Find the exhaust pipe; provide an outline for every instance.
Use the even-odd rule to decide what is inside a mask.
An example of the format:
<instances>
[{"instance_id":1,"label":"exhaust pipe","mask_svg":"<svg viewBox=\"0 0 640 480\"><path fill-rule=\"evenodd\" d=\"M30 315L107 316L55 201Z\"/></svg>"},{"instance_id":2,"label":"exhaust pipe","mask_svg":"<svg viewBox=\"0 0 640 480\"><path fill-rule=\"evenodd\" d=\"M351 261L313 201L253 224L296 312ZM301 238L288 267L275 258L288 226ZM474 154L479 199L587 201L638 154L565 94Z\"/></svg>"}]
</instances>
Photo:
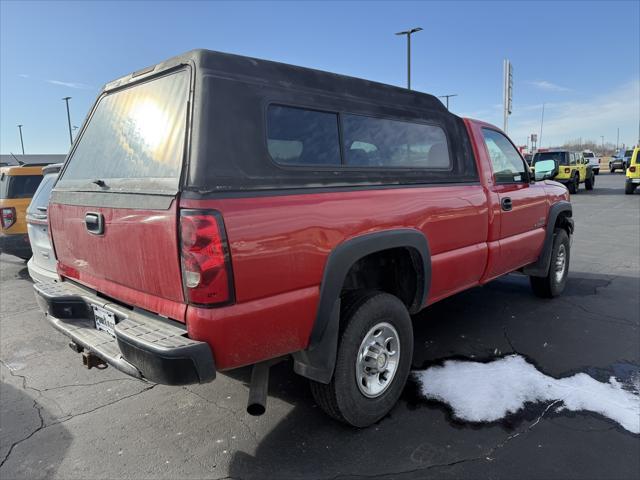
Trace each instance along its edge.
<instances>
[{"instance_id":1,"label":"exhaust pipe","mask_svg":"<svg viewBox=\"0 0 640 480\"><path fill-rule=\"evenodd\" d=\"M265 413L268 390L269 372L272 362L262 362L254 365L252 370L247 410L248 415L259 416Z\"/></svg>"}]
</instances>

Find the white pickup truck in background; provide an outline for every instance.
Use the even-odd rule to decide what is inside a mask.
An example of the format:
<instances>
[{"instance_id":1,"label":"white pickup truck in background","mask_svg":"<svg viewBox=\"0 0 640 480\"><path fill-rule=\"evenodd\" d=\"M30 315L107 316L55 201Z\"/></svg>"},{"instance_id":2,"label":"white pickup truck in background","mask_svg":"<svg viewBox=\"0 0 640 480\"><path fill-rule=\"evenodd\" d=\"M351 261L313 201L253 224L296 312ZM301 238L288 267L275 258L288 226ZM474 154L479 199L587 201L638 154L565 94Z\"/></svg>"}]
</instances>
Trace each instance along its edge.
<instances>
[{"instance_id":1,"label":"white pickup truck in background","mask_svg":"<svg viewBox=\"0 0 640 480\"><path fill-rule=\"evenodd\" d=\"M595 175L599 175L600 163L600 158L596 156L595 156L594 152L593 152L589 150L585 150L584 152L583 150L583 157L589 162L588 164L592 169Z\"/></svg>"}]
</instances>

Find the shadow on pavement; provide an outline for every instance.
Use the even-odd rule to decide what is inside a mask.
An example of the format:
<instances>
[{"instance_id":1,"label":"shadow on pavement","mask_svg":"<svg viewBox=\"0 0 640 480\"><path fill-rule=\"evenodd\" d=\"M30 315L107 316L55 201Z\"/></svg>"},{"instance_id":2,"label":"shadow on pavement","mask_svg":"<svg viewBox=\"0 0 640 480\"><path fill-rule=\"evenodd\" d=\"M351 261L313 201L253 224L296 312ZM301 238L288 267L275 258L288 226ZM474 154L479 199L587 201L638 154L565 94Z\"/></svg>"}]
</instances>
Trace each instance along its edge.
<instances>
[{"instance_id":1,"label":"shadow on pavement","mask_svg":"<svg viewBox=\"0 0 640 480\"><path fill-rule=\"evenodd\" d=\"M254 455L240 451L234 453L229 469L229 476L244 478L274 478L392 475L407 472L434 468L471 459L478 460L514 433L524 431L543 413L546 405L533 405L495 424L471 424L454 421L448 408L444 404L422 400L417 385L410 380L399 403L386 418L368 429L353 429L327 418L315 404L305 380L291 372L289 364L284 363L272 368L271 394L296 407L260 442ZM530 359L545 373L558 376L593 367L607 368L630 351L633 363L640 363L634 343L623 329L612 331L610 325L587 321L585 313L577 310L568 301L596 295L611 284L612 277L575 272L570 278L564 300L541 300L532 295L527 276L512 275L437 303L415 317L414 369L421 369L453 357L485 361L516 352ZM606 429L610 427L606 420L575 413L571 421L578 426L591 422ZM248 384L250 371L246 369L232 375ZM595 332L601 349L590 349L589 339ZM563 413L547 412L544 418L562 417ZM546 442L561 444L566 440L559 436ZM608 335L606 342L601 340L600 329ZM631 283L629 278L616 277L624 284Z\"/></svg>"},{"instance_id":2,"label":"shadow on pavement","mask_svg":"<svg viewBox=\"0 0 640 480\"><path fill-rule=\"evenodd\" d=\"M23 390L3 382L0 385L0 456L0 479L39 479L54 477L72 441L72 436L62 423L43 428L45 424L52 417L45 408ZM29 450L29 456L25 455L25 450Z\"/></svg>"}]
</instances>

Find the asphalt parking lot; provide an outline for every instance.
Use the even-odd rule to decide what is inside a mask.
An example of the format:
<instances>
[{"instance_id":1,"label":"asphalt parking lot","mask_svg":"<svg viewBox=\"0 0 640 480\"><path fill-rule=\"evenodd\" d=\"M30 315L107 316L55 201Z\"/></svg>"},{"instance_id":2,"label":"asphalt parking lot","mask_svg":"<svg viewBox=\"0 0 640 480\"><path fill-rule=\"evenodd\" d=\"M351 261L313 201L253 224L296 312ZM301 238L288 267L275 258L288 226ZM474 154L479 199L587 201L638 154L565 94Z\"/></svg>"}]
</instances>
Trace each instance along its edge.
<instances>
[{"instance_id":1,"label":"asphalt parking lot","mask_svg":"<svg viewBox=\"0 0 640 480\"><path fill-rule=\"evenodd\" d=\"M469 424L454 420L447 406L420 398L416 384L410 381L400 402L389 416L367 430L353 430L331 420L314 404L306 382L283 363L273 368L267 414L252 418L245 413L249 369L219 375L214 383L181 388L155 385L131 379L113 369L84 370L80 356L70 350L64 337L49 327L37 306L24 262L2 254L0 302L1 409L0 414L0 478L322 478L637 478L640 473L640 439L606 418L588 413L557 412L543 404L532 405L498 423ZM612 375L625 377L640 372L640 193L624 195L624 175L599 174L594 191L573 195L576 232L573 242L569 282L564 296L547 302L532 296L526 276L512 275L438 303L415 317L414 369L421 369L451 357L484 361L515 352L524 356L546 374L559 378L583 371L604 382Z\"/></svg>"}]
</instances>

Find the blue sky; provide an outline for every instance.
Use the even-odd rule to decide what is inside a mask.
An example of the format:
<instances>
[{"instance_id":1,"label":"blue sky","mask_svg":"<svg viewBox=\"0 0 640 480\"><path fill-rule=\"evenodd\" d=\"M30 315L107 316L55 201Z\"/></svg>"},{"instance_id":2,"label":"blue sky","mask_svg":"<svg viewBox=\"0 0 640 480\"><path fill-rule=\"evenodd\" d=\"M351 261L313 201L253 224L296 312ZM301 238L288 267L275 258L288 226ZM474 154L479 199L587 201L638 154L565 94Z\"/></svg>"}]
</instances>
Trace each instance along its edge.
<instances>
[{"instance_id":1,"label":"blue sky","mask_svg":"<svg viewBox=\"0 0 640 480\"><path fill-rule=\"evenodd\" d=\"M543 146L578 138L616 142L616 130L620 127L620 143L637 143L640 106L640 2L578 2L254 2L56 2L2 1L0 5L0 151L20 152L17 124L24 124L25 153L66 153L69 147L66 113L62 97L71 96L72 124L80 126L103 83L192 48L207 48L306 66L402 86L406 84L406 40L393 33L416 25L425 29L413 37L412 88L438 95L457 93L450 106L456 114L482 119L502 126L502 60L509 57L514 67L514 98L509 133L517 144L524 144L529 133L539 133L542 103L546 103Z\"/></svg>"}]
</instances>

